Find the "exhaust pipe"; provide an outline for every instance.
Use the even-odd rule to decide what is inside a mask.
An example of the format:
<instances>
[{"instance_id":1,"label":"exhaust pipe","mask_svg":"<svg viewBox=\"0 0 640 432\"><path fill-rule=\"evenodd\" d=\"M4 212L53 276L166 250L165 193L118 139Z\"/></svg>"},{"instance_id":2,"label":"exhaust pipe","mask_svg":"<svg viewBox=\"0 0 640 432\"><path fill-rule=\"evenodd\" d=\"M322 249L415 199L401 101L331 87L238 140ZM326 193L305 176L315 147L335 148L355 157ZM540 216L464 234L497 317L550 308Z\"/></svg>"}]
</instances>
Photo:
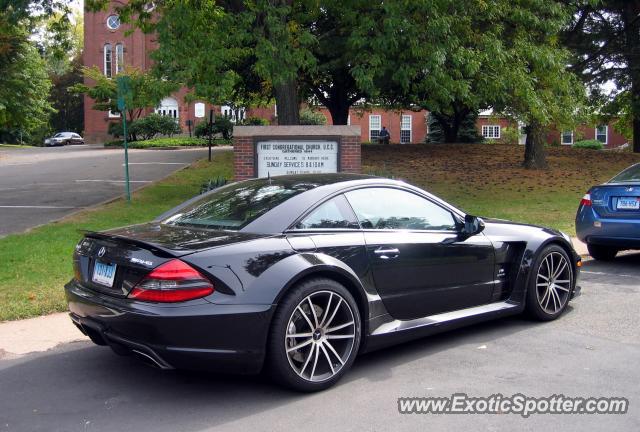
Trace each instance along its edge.
<instances>
[{"instance_id":1,"label":"exhaust pipe","mask_svg":"<svg viewBox=\"0 0 640 432\"><path fill-rule=\"evenodd\" d=\"M160 361L160 360L153 357L153 356L143 352L136 349L132 349L131 352L139 359L146 364L160 369L165 370L174 369L166 363Z\"/></svg>"}]
</instances>

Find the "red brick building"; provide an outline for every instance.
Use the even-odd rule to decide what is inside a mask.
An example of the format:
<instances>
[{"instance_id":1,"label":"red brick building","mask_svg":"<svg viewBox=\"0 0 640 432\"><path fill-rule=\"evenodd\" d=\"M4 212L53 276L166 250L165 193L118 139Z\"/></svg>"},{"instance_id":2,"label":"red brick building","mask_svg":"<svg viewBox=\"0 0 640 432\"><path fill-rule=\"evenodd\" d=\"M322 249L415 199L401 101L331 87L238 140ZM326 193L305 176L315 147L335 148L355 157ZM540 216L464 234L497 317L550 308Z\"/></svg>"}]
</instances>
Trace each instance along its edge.
<instances>
[{"instance_id":1,"label":"red brick building","mask_svg":"<svg viewBox=\"0 0 640 432\"><path fill-rule=\"evenodd\" d=\"M561 145L572 146L575 142L583 140L600 140L606 148L614 148L629 142L624 136L615 130L613 121L605 125L591 125L583 124L578 126L573 130L566 130L562 131L555 129L549 130L547 134L547 143L550 145ZM518 138L519 144L524 144L526 137L523 132L522 125L505 117L495 115L489 110L480 113L477 122L478 131L487 141L504 139L505 130L521 131Z\"/></svg>"},{"instance_id":2,"label":"red brick building","mask_svg":"<svg viewBox=\"0 0 640 432\"><path fill-rule=\"evenodd\" d=\"M130 34L126 34L131 27L120 22L115 10L118 5L122 5L126 2L115 0L107 11L93 12L85 11L84 22L84 41L83 64L88 67L97 66L107 77L114 77L123 70L124 66L147 70L152 64L149 53L158 46L153 35L147 35L136 29ZM178 92L164 99L158 107L148 109L146 114L153 111L176 118L180 123L181 127L186 131L187 120L196 120L196 108L205 113L208 112L209 106L202 101L198 102L185 103L184 98L188 90L183 89ZM89 97L85 96L84 110L85 128L84 135L87 142L91 143L109 141L108 128L110 122L119 121L120 116L116 113L92 110L93 102ZM220 107L216 110L220 113Z\"/></svg>"}]
</instances>

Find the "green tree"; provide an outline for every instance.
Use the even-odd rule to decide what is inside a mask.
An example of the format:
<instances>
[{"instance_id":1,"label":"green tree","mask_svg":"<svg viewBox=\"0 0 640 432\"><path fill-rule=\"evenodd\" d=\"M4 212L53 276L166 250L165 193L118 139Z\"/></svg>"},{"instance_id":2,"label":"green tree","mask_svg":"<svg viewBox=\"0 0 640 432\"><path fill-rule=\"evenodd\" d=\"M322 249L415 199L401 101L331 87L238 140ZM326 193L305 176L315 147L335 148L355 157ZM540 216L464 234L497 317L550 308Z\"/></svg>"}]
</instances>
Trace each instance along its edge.
<instances>
[{"instance_id":1,"label":"green tree","mask_svg":"<svg viewBox=\"0 0 640 432\"><path fill-rule=\"evenodd\" d=\"M427 118L428 132L426 139L426 143L443 143L448 142L471 143L477 143L482 142L484 138L478 132L476 124L478 116L477 112L470 112L460 123L456 136L455 141L446 141L445 134L440 117L436 116L435 113L429 113ZM447 126L451 127L448 123Z\"/></svg>"},{"instance_id":2,"label":"green tree","mask_svg":"<svg viewBox=\"0 0 640 432\"><path fill-rule=\"evenodd\" d=\"M571 67L591 88L594 103L605 121L615 117L620 119L621 130L633 138L633 152L640 152L640 0L567 0L568 4L576 9L570 23L563 34L563 42L573 52L574 56ZM617 88L609 92L602 90L602 85L613 82Z\"/></svg>"},{"instance_id":3,"label":"green tree","mask_svg":"<svg viewBox=\"0 0 640 432\"><path fill-rule=\"evenodd\" d=\"M63 74L49 74L52 84L49 100L55 111L50 116L50 125L52 130L57 131L73 131L78 133L82 133L84 126L84 99L82 94L68 90L83 82L82 63L82 58L79 56L74 58L69 64L69 68L65 67Z\"/></svg>"},{"instance_id":4,"label":"green tree","mask_svg":"<svg viewBox=\"0 0 640 432\"><path fill-rule=\"evenodd\" d=\"M48 100L51 85L44 62L35 47L27 41L22 41L12 48L12 60L3 67L3 72L0 76L0 128L4 135L10 134L16 136L20 135L28 137L47 127L50 114L53 110Z\"/></svg>"},{"instance_id":5,"label":"green tree","mask_svg":"<svg viewBox=\"0 0 640 432\"><path fill-rule=\"evenodd\" d=\"M84 117L83 113L84 99L81 94L70 92L69 88L83 82L82 61L84 20L82 11L74 10L71 14L71 19L69 25L66 29L68 43L66 52L62 52L55 39L56 33L56 23L60 21L59 12L44 20L36 32L37 36L37 43L42 56L46 63L50 80L52 84L49 100L55 111L50 114L50 128L54 131L74 131L82 134L84 127Z\"/></svg>"},{"instance_id":6,"label":"green tree","mask_svg":"<svg viewBox=\"0 0 640 432\"><path fill-rule=\"evenodd\" d=\"M365 88L376 83L366 81L367 77L382 77L383 81L377 86L383 90L380 96L390 104L413 105L430 110L440 125L446 142L457 140L460 124L470 114L488 106L527 123L530 130L525 151L524 166L531 168L546 167L543 132L549 123L568 124L573 121L584 92L573 74L567 71L568 54L558 42L558 33L569 20L569 12L560 2L541 0L509 0L431 1L413 2L408 0L386 3L387 20L378 28L388 36L363 40L382 43L374 52L394 53L389 62L382 55L358 62L359 67L367 70L359 79Z\"/></svg>"},{"instance_id":7,"label":"green tree","mask_svg":"<svg viewBox=\"0 0 640 432\"><path fill-rule=\"evenodd\" d=\"M63 52L68 43L66 32L69 22L69 2L64 0L0 0L0 128L4 135L15 135L30 136L39 132L44 133L52 108L47 99L51 85L47 72L47 67L35 45L38 40L37 30L44 21L50 20L50 31L55 44L50 44L57 57Z\"/></svg>"},{"instance_id":8,"label":"green tree","mask_svg":"<svg viewBox=\"0 0 640 432\"><path fill-rule=\"evenodd\" d=\"M125 67L124 71L116 76L129 76L131 84L132 99L125 113L128 121L132 121L140 117L146 108L157 106L162 99L178 89L177 83L158 78L149 73L143 72L135 68ZM100 111L120 112L117 106L117 79L107 78L97 67L83 68L84 78L92 84L77 84L72 87L72 91L88 95L94 102L93 109Z\"/></svg>"}]
</instances>

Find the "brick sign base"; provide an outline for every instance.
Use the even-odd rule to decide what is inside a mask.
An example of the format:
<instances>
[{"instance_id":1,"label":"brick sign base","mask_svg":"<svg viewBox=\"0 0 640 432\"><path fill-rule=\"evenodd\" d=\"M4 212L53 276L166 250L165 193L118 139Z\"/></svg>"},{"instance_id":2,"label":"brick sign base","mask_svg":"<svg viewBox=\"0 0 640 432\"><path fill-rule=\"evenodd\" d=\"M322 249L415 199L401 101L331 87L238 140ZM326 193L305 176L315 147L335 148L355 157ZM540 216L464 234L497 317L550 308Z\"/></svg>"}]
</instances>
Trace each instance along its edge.
<instances>
[{"instance_id":1,"label":"brick sign base","mask_svg":"<svg viewBox=\"0 0 640 432\"><path fill-rule=\"evenodd\" d=\"M272 142L296 144L302 142L334 142L338 144L337 155L337 172L360 173L361 167L360 126L239 126L234 128L234 158L235 180L243 180L258 177L257 144L263 142Z\"/></svg>"}]
</instances>

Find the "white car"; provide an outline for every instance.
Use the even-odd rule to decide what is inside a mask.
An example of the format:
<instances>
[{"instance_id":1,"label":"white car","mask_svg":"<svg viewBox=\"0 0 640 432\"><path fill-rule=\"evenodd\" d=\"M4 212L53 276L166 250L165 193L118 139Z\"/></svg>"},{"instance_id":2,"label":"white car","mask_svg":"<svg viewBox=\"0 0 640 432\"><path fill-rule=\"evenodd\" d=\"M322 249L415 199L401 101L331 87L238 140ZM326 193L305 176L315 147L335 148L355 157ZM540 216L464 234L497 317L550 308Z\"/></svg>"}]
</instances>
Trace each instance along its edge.
<instances>
[{"instance_id":1,"label":"white car","mask_svg":"<svg viewBox=\"0 0 640 432\"><path fill-rule=\"evenodd\" d=\"M74 144L84 144L84 140L79 134L71 132L60 132L50 138L45 139L44 144L46 146L52 146Z\"/></svg>"}]
</instances>

